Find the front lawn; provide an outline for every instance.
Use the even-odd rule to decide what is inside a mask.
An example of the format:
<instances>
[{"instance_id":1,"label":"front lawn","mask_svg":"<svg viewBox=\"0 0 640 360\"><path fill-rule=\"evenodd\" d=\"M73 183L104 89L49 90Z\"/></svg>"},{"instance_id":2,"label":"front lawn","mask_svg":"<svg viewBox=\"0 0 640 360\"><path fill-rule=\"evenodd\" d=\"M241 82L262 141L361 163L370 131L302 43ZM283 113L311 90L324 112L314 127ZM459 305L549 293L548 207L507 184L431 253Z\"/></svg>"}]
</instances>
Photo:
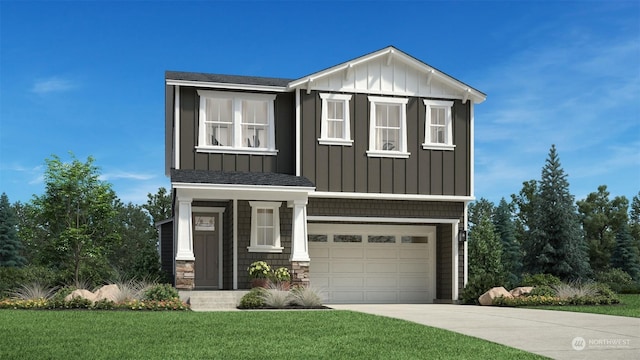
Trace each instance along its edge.
<instances>
[{"instance_id":1,"label":"front lawn","mask_svg":"<svg viewBox=\"0 0 640 360\"><path fill-rule=\"evenodd\" d=\"M193 312L67 311L45 311L1 310L0 315L0 359L37 359L41 358L90 359L192 359L213 358L236 359L401 359L418 358L423 359L442 358L463 359L496 358L542 359L537 355L467 336L400 320L346 311L323 310L319 311L261 311L197 313Z\"/></svg>"},{"instance_id":2,"label":"front lawn","mask_svg":"<svg viewBox=\"0 0 640 360\"><path fill-rule=\"evenodd\" d=\"M542 306L528 307L532 309L538 309L553 310L566 311L590 313L621 316L632 317L640 317L640 294L620 294L616 296L620 297L620 304L612 305L602 305L568 306Z\"/></svg>"}]
</instances>

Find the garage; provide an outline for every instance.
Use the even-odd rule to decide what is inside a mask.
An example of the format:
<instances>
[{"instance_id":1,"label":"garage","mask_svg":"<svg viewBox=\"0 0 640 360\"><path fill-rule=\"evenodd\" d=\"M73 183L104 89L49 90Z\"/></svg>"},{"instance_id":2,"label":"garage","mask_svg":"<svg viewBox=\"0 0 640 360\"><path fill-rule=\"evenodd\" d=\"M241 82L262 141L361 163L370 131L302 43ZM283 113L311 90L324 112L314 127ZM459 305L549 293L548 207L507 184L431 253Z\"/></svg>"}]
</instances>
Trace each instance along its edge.
<instances>
[{"instance_id":1,"label":"garage","mask_svg":"<svg viewBox=\"0 0 640 360\"><path fill-rule=\"evenodd\" d=\"M308 230L310 265L309 274L312 285L323 292L329 303L431 303L435 297L435 284L436 264L435 257L436 227L427 225L394 225L309 223Z\"/></svg>"}]
</instances>

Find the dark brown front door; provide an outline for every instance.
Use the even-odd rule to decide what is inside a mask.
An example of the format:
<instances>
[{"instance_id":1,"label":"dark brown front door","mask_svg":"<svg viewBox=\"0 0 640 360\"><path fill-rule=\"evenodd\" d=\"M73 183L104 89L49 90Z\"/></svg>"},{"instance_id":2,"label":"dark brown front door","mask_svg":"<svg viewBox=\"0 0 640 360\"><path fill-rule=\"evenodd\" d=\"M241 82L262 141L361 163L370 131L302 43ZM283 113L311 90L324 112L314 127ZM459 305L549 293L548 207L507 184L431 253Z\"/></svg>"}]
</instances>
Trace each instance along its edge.
<instances>
[{"instance_id":1,"label":"dark brown front door","mask_svg":"<svg viewBox=\"0 0 640 360\"><path fill-rule=\"evenodd\" d=\"M194 214L194 244L195 266L195 287L201 289L215 289L219 288L219 233L218 214L209 213L207 214Z\"/></svg>"}]
</instances>

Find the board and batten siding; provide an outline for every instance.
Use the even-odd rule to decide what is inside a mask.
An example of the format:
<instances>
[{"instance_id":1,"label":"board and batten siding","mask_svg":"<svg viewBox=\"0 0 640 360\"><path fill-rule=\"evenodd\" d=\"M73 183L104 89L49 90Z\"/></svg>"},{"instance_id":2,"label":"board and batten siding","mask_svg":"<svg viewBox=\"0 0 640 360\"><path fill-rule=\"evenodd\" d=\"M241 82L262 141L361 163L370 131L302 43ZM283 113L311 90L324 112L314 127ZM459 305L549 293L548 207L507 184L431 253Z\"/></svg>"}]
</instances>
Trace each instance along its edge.
<instances>
[{"instance_id":1,"label":"board and batten siding","mask_svg":"<svg viewBox=\"0 0 640 360\"><path fill-rule=\"evenodd\" d=\"M321 145L317 142L321 134L321 100L318 92L314 91L309 94L301 91L301 131L302 143L301 156L302 174L316 184L316 191L434 195L470 196L470 102L464 104L459 100L455 100L452 112L454 151L426 150L422 148L425 131L425 114L426 110L421 98L410 97L407 106L407 150L411 155L407 159L397 158L367 157L369 142L369 101L366 94L354 94L349 104L353 146L329 145Z\"/></svg>"},{"instance_id":2,"label":"board and batten siding","mask_svg":"<svg viewBox=\"0 0 640 360\"><path fill-rule=\"evenodd\" d=\"M275 132L275 146L278 151L277 155L262 155L217 153L197 152L196 148L198 140L199 124L199 112L200 100L195 87L180 87L180 145L179 160L180 169L191 169L217 171L266 172L271 172L287 174L294 174L295 138L295 110L293 93L278 93L274 104ZM169 116L173 118L168 109L166 109ZM167 94L173 92L167 89ZM170 139L165 139L168 144Z\"/></svg>"}]
</instances>

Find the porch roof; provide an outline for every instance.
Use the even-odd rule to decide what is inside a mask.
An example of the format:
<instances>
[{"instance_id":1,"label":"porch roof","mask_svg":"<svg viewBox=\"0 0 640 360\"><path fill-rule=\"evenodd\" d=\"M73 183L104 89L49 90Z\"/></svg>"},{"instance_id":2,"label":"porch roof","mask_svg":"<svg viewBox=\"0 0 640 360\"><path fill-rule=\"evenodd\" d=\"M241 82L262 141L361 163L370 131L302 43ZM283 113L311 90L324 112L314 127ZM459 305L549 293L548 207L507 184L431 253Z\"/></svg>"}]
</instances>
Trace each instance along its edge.
<instances>
[{"instance_id":1,"label":"porch roof","mask_svg":"<svg viewBox=\"0 0 640 360\"><path fill-rule=\"evenodd\" d=\"M299 187L314 188L315 184L305 177L279 173L245 172L230 172L184 169L171 169L171 183L199 184L213 184L236 185L276 186Z\"/></svg>"}]
</instances>

